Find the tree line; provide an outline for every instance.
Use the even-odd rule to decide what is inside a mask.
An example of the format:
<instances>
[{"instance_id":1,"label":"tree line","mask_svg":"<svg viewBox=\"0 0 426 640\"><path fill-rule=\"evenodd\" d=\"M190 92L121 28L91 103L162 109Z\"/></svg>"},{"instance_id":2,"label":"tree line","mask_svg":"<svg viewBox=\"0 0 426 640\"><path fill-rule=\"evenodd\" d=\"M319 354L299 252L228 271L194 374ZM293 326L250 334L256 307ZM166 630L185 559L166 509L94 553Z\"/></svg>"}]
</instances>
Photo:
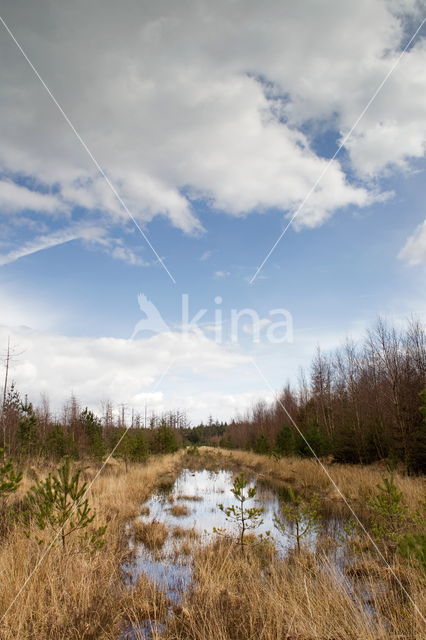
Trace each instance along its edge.
<instances>
[{"instance_id":1,"label":"tree line","mask_svg":"<svg viewBox=\"0 0 426 640\"><path fill-rule=\"evenodd\" d=\"M115 456L123 458L127 461L143 461L151 453L170 453L176 451L183 443L185 439L184 433L189 423L184 412L172 411L160 415L152 414L148 417L134 414L127 425L124 409L114 413L112 403L105 402L100 417L87 408L80 405L77 398L73 396L65 404L59 417L51 412L47 397L43 396L39 406L34 406L25 395L23 399L13 382L5 392L0 415L1 419L2 445L8 456L18 459L40 457L59 459L66 456L76 459L84 458L101 459L113 451Z\"/></svg>"},{"instance_id":2,"label":"tree line","mask_svg":"<svg viewBox=\"0 0 426 640\"><path fill-rule=\"evenodd\" d=\"M417 321L410 321L402 328L394 327L379 319L361 342L348 341L335 351L326 354L318 348L308 372L301 372L298 386L287 385L271 405L261 400L243 415L228 423L215 421L210 417L207 423L192 427L184 411L172 411L159 415L133 414L127 425L124 407L114 413L112 403L104 402L100 416L81 406L74 396L64 405L61 416L53 416L46 396L37 407L21 396L13 383L9 387L5 385L0 417L3 448L13 457L40 456L59 458L67 455L76 458L88 457L100 459L112 451L126 460L141 461L150 453L170 453L185 445L209 445L253 450L262 454L332 457L334 461L349 463L369 463L381 460L402 464L408 473L426 473L426 336L424 327Z\"/></svg>"},{"instance_id":3,"label":"tree line","mask_svg":"<svg viewBox=\"0 0 426 640\"><path fill-rule=\"evenodd\" d=\"M299 383L295 388L286 386L274 403L259 402L248 412L231 423L222 435L211 439L222 446L251 449L259 453L274 453L278 455L331 456L335 461L349 463L368 463L385 459L402 464L408 472L421 473L426 471L426 337L424 327L417 321L412 320L402 328L390 326L380 318L374 327L368 331L363 341L357 342L349 340L334 352L324 353L318 348L308 373L301 372Z\"/></svg>"}]
</instances>

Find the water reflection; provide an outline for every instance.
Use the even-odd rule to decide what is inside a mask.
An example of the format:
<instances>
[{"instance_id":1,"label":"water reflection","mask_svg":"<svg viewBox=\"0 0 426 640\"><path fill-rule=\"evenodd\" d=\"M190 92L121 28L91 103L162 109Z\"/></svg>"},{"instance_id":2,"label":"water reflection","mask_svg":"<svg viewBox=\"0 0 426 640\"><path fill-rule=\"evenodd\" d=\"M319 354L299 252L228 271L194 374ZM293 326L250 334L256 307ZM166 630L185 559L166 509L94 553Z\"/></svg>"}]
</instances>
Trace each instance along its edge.
<instances>
[{"instance_id":1,"label":"water reflection","mask_svg":"<svg viewBox=\"0 0 426 640\"><path fill-rule=\"evenodd\" d=\"M170 532L165 544L160 553L147 550L143 544L135 545L134 549L136 557L135 562L125 567L133 581L142 571L169 591L174 600L181 586L188 583L190 570L188 557L178 557L179 544L172 534L174 528L190 529L199 534L201 543L205 544L214 537L213 528L218 527L225 529L231 534L235 530L227 520L224 513L216 507L220 502L226 507L236 503L231 490L234 474L227 470L211 471L207 470L195 471L184 469L173 483L169 483L156 491L145 505L149 510L149 515L140 516L141 521L157 520L164 523ZM257 486L257 493L253 501L246 503L264 507L263 522L255 532L265 534L269 531L280 553L284 553L295 544L292 537L280 533L274 526L274 513L280 513L280 500L275 489L264 482L257 484L249 478L248 486ZM321 531L335 537L343 532L341 519L328 517L322 524ZM303 542L312 548L317 543L318 533L309 532ZM187 514L174 515L172 505L184 505L187 509Z\"/></svg>"},{"instance_id":2,"label":"water reflection","mask_svg":"<svg viewBox=\"0 0 426 640\"><path fill-rule=\"evenodd\" d=\"M174 482L164 483L145 504L143 509L147 515L138 516L141 522L150 522L156 520L165 524L169 531L167 538L160 550L148 550L144 544L131 542L135 559L123 566L132 583L144 572L159 588L163 589L172 603L177 604L191 583L191 554L180 552L182 541L186 539L186 545L206 544L214 538L213 527L227 529L231 535L236 530L226 519L225 515L217 506L219 502L226 507L235 504L236 500L231 491L234 475L231 471L225 470L213 471L184 469ZM264 481L260 483L248 476L248 486L257 486L257 493L253 501L248 501L246 506L262 506L264 510L262 518L263 522L255 532L265 534L269 531L276 545L278 552L283 555L296 544L292 537L281 533L274 527L274 515L280 512L280 500L276 490ZM343 533L342 521L334 517L327 517L321 525L321 535L317 532L309 532L302 542L313 549L328 534L334 537ZM344 561L342 549L335 546L326 551L329 558L333 555L336 573L343 579L342 569ZM149 629L143 624L137 628L127 629L121 637L124 640L143 637L150 637ZM187 507L187 513L180 515L174 515L173 505L182 505ZM184 530L192 530L191 539L185 538ZM177 527L179 536L175 535Z\"/></svg>"}]
</instances>

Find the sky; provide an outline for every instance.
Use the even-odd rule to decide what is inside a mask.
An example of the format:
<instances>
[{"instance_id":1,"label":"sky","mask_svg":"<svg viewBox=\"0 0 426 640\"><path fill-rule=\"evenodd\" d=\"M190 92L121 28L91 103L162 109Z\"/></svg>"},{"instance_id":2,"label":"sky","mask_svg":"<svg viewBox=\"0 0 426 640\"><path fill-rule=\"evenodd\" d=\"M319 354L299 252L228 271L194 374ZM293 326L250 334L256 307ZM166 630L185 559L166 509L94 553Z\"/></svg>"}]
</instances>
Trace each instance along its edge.
<instances>
[{"instance_id":1,"label":"sky","mask_svg":"<svg viewBox=\"0 0 426 640\"><path fill-rule=\"evenodd\" d=\"M425 210L426 68L426 2L409 0L305 0L295 3L288 0L146 1L2 0L0 30L0 351L4 354L9 336L14 353L11 375L20 391L36 403L46 393L55 411L74 393L83 405L99 411L105 399L134 411L186 410L193 424L212 416L227 420L298 378L301 367L308 367L317 346L332 350L348 337L359 340L379 315L399 324L412 315L425 320L426 230Z\"/></svg>"}]
</instances>

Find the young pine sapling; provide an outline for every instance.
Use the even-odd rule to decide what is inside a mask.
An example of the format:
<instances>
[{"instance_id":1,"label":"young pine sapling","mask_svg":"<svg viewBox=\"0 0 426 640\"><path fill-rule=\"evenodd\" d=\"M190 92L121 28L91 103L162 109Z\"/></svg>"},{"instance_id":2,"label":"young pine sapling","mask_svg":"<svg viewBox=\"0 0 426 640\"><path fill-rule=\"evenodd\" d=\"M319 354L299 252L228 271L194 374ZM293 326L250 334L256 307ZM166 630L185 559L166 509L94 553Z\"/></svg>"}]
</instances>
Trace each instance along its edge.
<instances>
[{"instance_id":1,"label":"young pine sapling","mask_svg":"<svg viewBox=\"0 0 426 640\"><path fill-rule=\"evenodd\" d=\"M22 479L22 472L16 470L11 459L5 461L4 453L4 449L0 448L0 502L4 505L9 495L16 492Z\"/></svg>"},{"instance_id":2,"label":"young pine sapling","mask_svg":"<svg viewBox=\"0 0 426 640\"><path fill-rule=\"evenodd\" d=\"M79 540L81 546L85 544L92 548L100 548L104 542L103 537L106 529L105 525L95 530L88 529L96 516L89 504L88 498L86 497L87 483L80 481L80 471L72 473L69 459L67 457L55 476L51 472L43 481L37 481L35 486L31 489L29 497L29 504L31 512L39 529L44 530L49 527L61 541L65 550L68 538L73 534L80 531Z\"/></svg>"},{"instance_id":3,"label":"young pine sapling","mask_svg":"<svg viewBox=\"0 0 426 640\"><path fill-rule=\"evenodd\" d=\"M373 536L382 547L384 551L385 555L393 557L403 537L412 521L409 515L408 510L405 504L403 493L399 491L395 483L393 474L391 472L388 477L384 475L382 484L376 484L377 491L368 501L371 517L371 529Z\"/></svg>"},{"instance_id":4,"label":"young pine sapling","mask_svg":"<svg viewBox=\"0 0 426 640\"><path fill-rule=\"evenodd\" d=\"M262 515L264 511L264 507L246 506L247 500L252 500L256 494L256 487L247 487L248 482L244 475L242 474L235 477L231 490L238 503L227 507L222 504L217 505L220 510L225 514L227 520L234 523L237 527L238 531L238 542L243 553L244 553L244 547L248 544L245 537L247 532L259 528L263 523ZM214 532L220 535L227 535L224 529L215 527ZM263 536L259 535L259 542L263 541ZM270 532L266 532L267 537Z\"/></svg>"},{"instance_id":5,"label":"young pine sapling","mask_svg":"<svg viewBox=\"0 0 426 640\"><path fill-rule=\"evenodd\" d=\"M296 493L291 486L286 490L281 503L281 518L278 514L274 513L274 525L280 532L286 536L292 536L295 540L298 554L301 550L301 541L308 533L317 531L319 529L321 517L320 510L320 502L318 496L314 495L307 499L302 499L304 498Z\"/></svg>"}]
</instances>

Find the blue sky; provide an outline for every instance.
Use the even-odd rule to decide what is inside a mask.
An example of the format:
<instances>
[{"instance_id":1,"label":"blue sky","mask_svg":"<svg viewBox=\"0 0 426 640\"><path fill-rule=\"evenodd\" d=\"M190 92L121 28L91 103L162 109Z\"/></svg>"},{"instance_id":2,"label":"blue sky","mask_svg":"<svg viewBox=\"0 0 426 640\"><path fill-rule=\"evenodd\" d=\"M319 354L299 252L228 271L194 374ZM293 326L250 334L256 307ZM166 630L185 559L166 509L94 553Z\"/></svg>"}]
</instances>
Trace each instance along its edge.
<instances>
[{"instance_id":1,"label":"blue sky","mask_svg":"<svg viewBox=\"0 0 426 640\"><path fill-rule=\"evenodd\" d=\"M314 4L219 2L213 7L199 3L197 12L165 1L155 6L126 0L127 12L117 15L114 3L104 3L102 24L91 10L82 24L80 11L62 2L20 7L6 1L3 17L176 280L174 284L87 155L5 29L0 32L0 46L4 59L0 113L5 124L0 162L0 340L5 346L8 334L22 352L12 372L22 392L37 400L40 393L48 393L55 411L71 391L96 410L106 398L139 410L147 403L154 411L185 407L195 423L211 414L227 419L270 391L249 360L254 358L275 390L297 378L299 367L308 365L317 344L332 349L348 336L360 337L380 313L397 323L412 314L425 318L424 282L426 258L425 185L426 40L422 30L252 284L253 275L406 44L408 24L414 32L426 14L424 3L378 1L357 4L328 0L319 14ZM143 316L136 297L141 292L155 305L171 330L161 333L145 332L130 340L135 325ZM272 309L285 309L293 316L293 343L271 344L265 335ZM237 344L229 340L231 312L247 308L257 313L262 326L260 343L254 343L249 328L239 330ZM191 316L204 307L203 335L182 333L181 294L188 294ZM214 310L221 309L224 340L213 340Z\"/></svg>"}]
</instances>

